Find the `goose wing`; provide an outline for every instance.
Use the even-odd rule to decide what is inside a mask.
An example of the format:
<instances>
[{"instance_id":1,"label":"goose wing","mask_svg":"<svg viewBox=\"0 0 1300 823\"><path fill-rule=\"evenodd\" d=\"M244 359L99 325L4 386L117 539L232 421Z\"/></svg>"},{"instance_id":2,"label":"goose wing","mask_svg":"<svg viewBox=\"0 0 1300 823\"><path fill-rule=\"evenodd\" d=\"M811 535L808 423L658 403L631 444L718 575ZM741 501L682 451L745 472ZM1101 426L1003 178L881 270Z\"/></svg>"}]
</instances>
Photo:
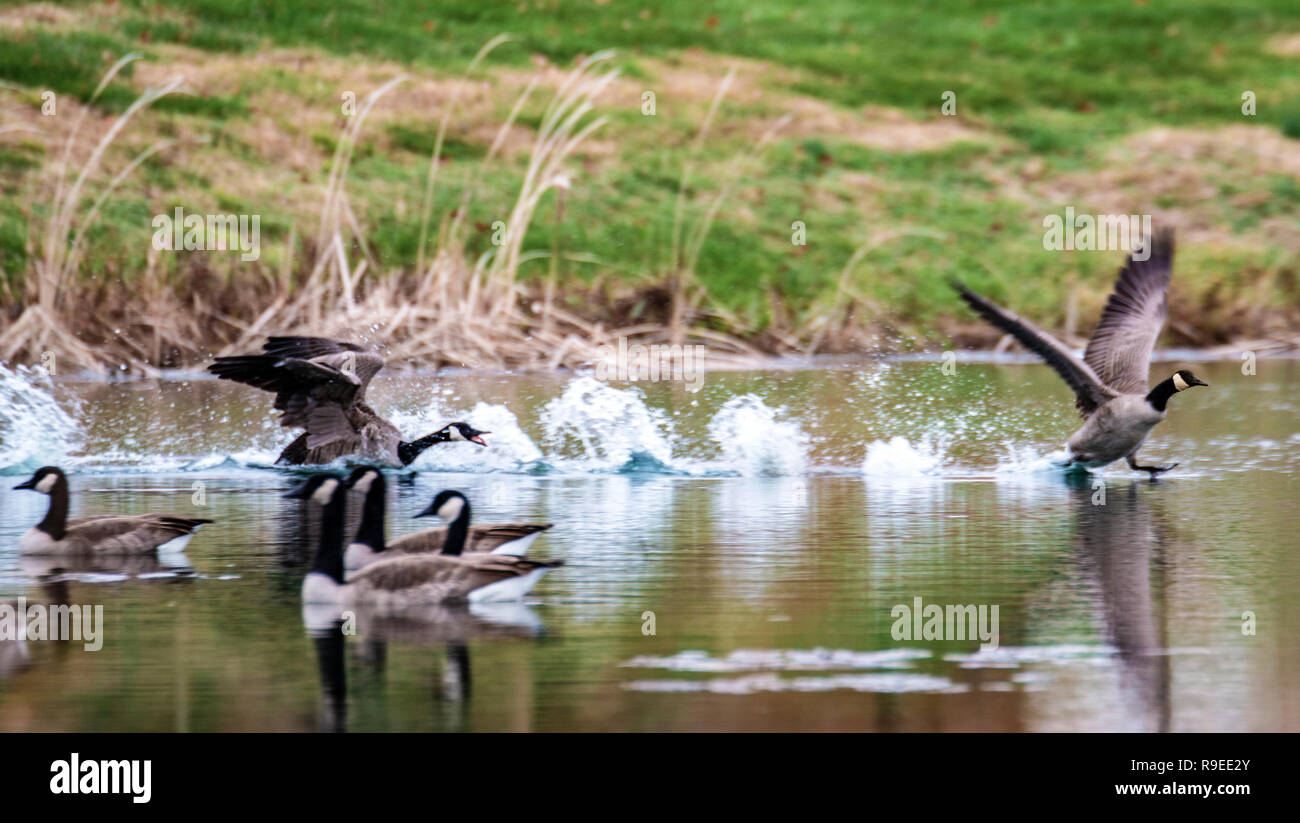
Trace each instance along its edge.
<instances>
[{"instance_id":1,"label":"goose wing","mask_svg":"<svg viewBox=\"0 0 1300 823\"><path fill-rule=\"evenodd\" d=\"M220 378L252 385L276 393L275 408L282 412L280 426L307 429L306 447L315 449L356 433L349 414L363 403L365 390L371 380L384 366L382 356L354 344L320 338L294 337L271 337L264 346L265 354L217 358L207 370Z\"/></svg>"},{"instance_id":2,"label":"goose wing","mask_svg":"<svg viewBox=\"0 0 1300 823\"><path fill-rule=\"evenodd\" d=\"M564 561L540 561L522 557L476 553L471 555L416 554L377 561L352 574L349 582L384 591L398 591L431 584L452 587L465 593L489 584L524 575L539 568L548 568L562 565Z\"/></svg>"},{"instance_id":3,"label":"goose wing","mask_svg":"<svg viewBox=\"0 0 1300 823\"><path fill-rule=\"evenodd\" d=\"M1110 387L1121 394L1146 394L1148 387L1150 357L1167 315L1167 292L1171 277L1174 246L1173 231L1165 229L1156 233L1151 243L1148 259L1139 262L1131 255L1120 271L1114 287L1085 351L1084 361Z\"/></svg>"},{"instance_id":4,"label":"goose wing","mask_svg":"<svg viewBox=\"0 0 1300 823\"><path fill-rule=\"evenodd\" d=\"M465 547L466 552L492 552L503 545L552 528L552 524L505 523L471 525ZM446 541L447 526L439 526L407 534L387 542L386 550L407 554L441 551Z\"/></svg>"},{"instance_id":5,"label":"goose wing","mask_svg":"<svg viewBox=\"0 0 1300 823\"><path fill-rule=\"evenodd\" d=\"M185 518L162 514L148 514L136 516L98 516L70 519L67 525L67 536L78 541L84 541L97 551L110 552L138 552L148 551L179 537L190 535L200 526L214 521L203 519Z\"/></svg>"},{"instance_id":6,"label":"goose wing","mask_svg":"<svg viewBox=\"0 0 1300 823\"><path fill-rule=\"evenodd\" d=\"M1065 345L1038 327L971 291L959 282L952 283L966 303L992 325L1011 335L1025 347L1039 356L1060 375L1076 394L1076 405L1085 419L1106 402L1118 395L1108 388L1088 364L1078 359Z\"/></svg>"}]
</instances>

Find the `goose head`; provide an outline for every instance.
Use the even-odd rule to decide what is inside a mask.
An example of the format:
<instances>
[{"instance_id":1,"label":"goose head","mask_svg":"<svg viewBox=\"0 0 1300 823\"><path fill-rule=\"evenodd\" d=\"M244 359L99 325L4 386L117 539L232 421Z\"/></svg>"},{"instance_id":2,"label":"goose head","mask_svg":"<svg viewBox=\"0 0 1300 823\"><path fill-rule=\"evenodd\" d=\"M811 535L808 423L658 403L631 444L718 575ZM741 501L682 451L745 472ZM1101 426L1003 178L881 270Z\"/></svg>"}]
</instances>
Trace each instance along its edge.
<instances>
[{"instance_id":1,"label":"goose head","mask_svg":"<svg viewBox=\"0 0 1300 823\"><path fill-rule=\"evenodd\" d=\"M414 441L399 443L397 449L398 458L403 466L409 465L427 448L438 443L465 441L474 443L480 446L487 445L481 436L490 432L478 430L463 422L453 422L426 436Z\"/></svg>"},{"instance_id":2,"label":"goose head","mask_svg":"<svg viewBox=\"0 0 1300 823\"><path fill-rule=\"evenodd\" d=\"M320 473L312 475L282 496L287 499L309 499L322 505L328 504L343 482L337 475L330 473Z\"/></svg>"},{"instance_id":3,"label":"goose head","mask_svg":"<svg viewBox=\"0 0 1300 823\"><path fill-rule=\"evenodd\" d=\"M438 432L444 434L447 440L452 442L461 441L467 441L482 446L487 446L486 442L482 439L482 435L491 433L487 431L478 430L463 422L452 422Z\"/></svg>"},{"instance_id":4,"label":"goose head","mask_svg":"<svg viewBox=\"0 0 1300 823\"><path fill-rule=\"evenodd\" d=\"M61 482L66 482L66 477L63 471L57 467L51 466L40 467L27 481L14 487L15 490L34 490L46 494L50 494L56 485Z\"/></svg>"},{"instance_id":5,"label":"goose head","mask_svg":"<svg viewBox=\"0 0 1300 823\"><path fill-rule=\"evenodd\" d=\"M420 517L437 516L446 523L451 523L457 520L468 505L467 499L461 492L452 490L445 490L438 493L427 509L413 516Z\"/></svg>"},{"instance_id":6,"label":"goose head","mask_svg":"<svg viewBox=\"0 0 1300 823\"><path fill-rule=\"evenodd\" d=\"M1180 392L1195 386L1203 386L1208 387L1209 384L1196 377L1190 370L1180 369L1171 376L1172 381L1175 389Z\"/></svg>"}]
</instances>

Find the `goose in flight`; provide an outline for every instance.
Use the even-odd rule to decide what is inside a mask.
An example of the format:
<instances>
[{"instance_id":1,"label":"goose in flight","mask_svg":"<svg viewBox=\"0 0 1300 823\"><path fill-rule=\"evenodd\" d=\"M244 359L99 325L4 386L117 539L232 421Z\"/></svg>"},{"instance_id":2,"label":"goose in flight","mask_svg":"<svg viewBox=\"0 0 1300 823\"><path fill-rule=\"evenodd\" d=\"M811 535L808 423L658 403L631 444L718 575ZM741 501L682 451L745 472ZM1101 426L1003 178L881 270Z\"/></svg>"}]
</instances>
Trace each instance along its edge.
<instances>
[{"instance_id":1,"label":"goose in flight","mask_svg":"<svg viewBox=\"0 0 1300 823\"><path fill-rule=\"evenodd\" d=\"M1137 453L1155 425L1164 420L1169 397L1194 386L1208 386L1187 369L1180 369L1148 391L1147 385L1150 359L1157 338L1167 316L1167 293L1172 270L1175 237L1167 228L1146 241L1151 244L1149 259L1139 261L1131 254L1119 276L1081 360L1053 336L973 292L960 283L953 284L967 304L992 325L1009 334L1048 363L1076 393L1076 405L1086 422L1069 440L1070 464L1094 469L1124 458L1133 470L1148 472L1152 479L1178 465L1159 466L1138 464Z\"/></svg>"},{"instance_id":2,"label":"goose in flight","mask_svg":"<svg viewBox=\"0 0 1300 823\"><path fill-rule=\"evenodd\" d=\"M325 464L348 455L399 467L409 465L428 447L437 443L467 441L486 447L481 432L462 422L451 423L437 431L413 441L403 441L400 431L365 402L365 390L386 361L376 352L348 342L312 337L270 337L263 346L263 354L216 358L207 370L218 377L277 393L274 407L281 412L280 425L287 428L305 428L304 432L284 449L276 461L277 465Z\"/></svg>"}]
</instances>

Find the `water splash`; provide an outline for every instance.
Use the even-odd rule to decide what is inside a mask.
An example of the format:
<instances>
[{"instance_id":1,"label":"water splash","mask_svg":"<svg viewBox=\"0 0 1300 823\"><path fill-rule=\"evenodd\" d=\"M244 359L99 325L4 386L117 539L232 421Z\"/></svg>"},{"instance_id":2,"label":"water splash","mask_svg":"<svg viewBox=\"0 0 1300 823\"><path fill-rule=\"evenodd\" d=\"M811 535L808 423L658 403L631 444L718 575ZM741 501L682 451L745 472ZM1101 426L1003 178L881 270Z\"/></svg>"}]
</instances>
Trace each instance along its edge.
<instances>
[{"instance_id":1,"label":"water splash","mask_svg":"<svg viewBox=\"0 0 1300 823\"><path fill-rule=\"evenodd\" d=\"M504 406L479 401L467 414L447 414L435 402L421 412L392 414L392 421L404 432L425 432L434 430L452 420L461 420L476 428L490 433L485 439L490 445L486 448L467 442L439 444L424 451L411 465L413 469L432 471L529 473L543 469L542 452L520 427L517 417Z\"/></svg>"},{"instance_id":2,"label":"water splash","mask_svg":"<svg viewBox=\"0 0 1300 823\"><path fill-rule=\"evenodd\" d=\"M797 423L777 420L776 412L755 395L748 394L728 400L708 424L709 434L721 449L724 466L743 475L784 476L805 474L807 462L808 438Z\"/></svg>"},{"instance_id":3,"label":"water splash","mask_svg":"<svg viewBox=\"0 0 1300 823\"><path fill-rule=\"evenodd\" d=\"M555 457L552 462L572 464L575 458L591 471L618 471L633 468L640 471L672 469L671 428L662 412L647 406L636 389L616 389L584 375L572 381L561 395L545 404L540 420L545 432L543 443Z\"/></svg>"},{"instance_id":4,"label":"water splash","mask_svg":"<svg viewBox=\"0 0 1300 823\"><path fill-rule=\"evenodd\" d=\"M887 441L876 441L868 445L861 472L868 477L893 481L934 479L941 476L946 458L945 451L937 442L937 438L928 438L915 445L902 436L896 436Z\"/></svg>"},{"instance_id":5,"label":"water splash","mask_svg":"<svg viewBox=\"0 0 1300 823\"><path fill-rule=\"evenodd\" d=\"M61 463L79 445L76 420L56 402L51 392L52 386L50 379L42 370L19 366L13 371L0 364L0 474L7 475L27 474L44 465Z\"/></svg>"}]
</instances>

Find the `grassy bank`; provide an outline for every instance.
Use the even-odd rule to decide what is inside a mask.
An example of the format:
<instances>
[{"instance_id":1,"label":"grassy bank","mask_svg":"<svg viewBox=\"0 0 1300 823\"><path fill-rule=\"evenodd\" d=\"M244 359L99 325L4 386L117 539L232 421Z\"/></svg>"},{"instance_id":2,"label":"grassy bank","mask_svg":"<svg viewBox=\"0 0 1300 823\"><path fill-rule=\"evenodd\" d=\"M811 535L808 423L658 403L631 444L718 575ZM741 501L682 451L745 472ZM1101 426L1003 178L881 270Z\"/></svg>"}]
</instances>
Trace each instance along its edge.
<instances>
[{"instance_id":1,"label":"grassy bank","mask_svg":"<svg viewBox=\"0 0 1300 823\"><path fill-rule=\"evenodd\" d=\"M1120 253L1044 251L1042 217L1063 212L1149 214L1180 229L1180 250L1168 343L1206 345L1287 335L1300 317L1300 10L1291 2L914 3L678 2L369 3L186 1L164 4L0 4L0 295L7 319L0 355L21 362L55 347L76 359L173 366L289 328L380 336L400 355L475 365L575 365L611 333L648 341L696 340L726 351L864 351L995 340L960 309L944 282L955 275L1066 335L1083 333L1104 299ZM261 259L247 263L231 252L155 252L150 219L180 206L190 213L259 214ZM178 74L184 88L132 113L133 102ZM88 179L60 221L56 198L88 167ZM149 153L85 222L99 196L141 153ZM94 164L100 138L129 111L132 118ZM140 53L95 97L102 76L128 52ZM50 267L84 226L78 254ZM474 63L483 46L504 31L512 37ZM614 49L567 85L583 59ZM945 91L955 93L956 115L940 113ZM55 92L56 114L41 114L45 90ZM1244 116L1242 92L1253 91L1257 114ZM359 113L342 113L350 91Z\"/></svg>"}]
</instances>

